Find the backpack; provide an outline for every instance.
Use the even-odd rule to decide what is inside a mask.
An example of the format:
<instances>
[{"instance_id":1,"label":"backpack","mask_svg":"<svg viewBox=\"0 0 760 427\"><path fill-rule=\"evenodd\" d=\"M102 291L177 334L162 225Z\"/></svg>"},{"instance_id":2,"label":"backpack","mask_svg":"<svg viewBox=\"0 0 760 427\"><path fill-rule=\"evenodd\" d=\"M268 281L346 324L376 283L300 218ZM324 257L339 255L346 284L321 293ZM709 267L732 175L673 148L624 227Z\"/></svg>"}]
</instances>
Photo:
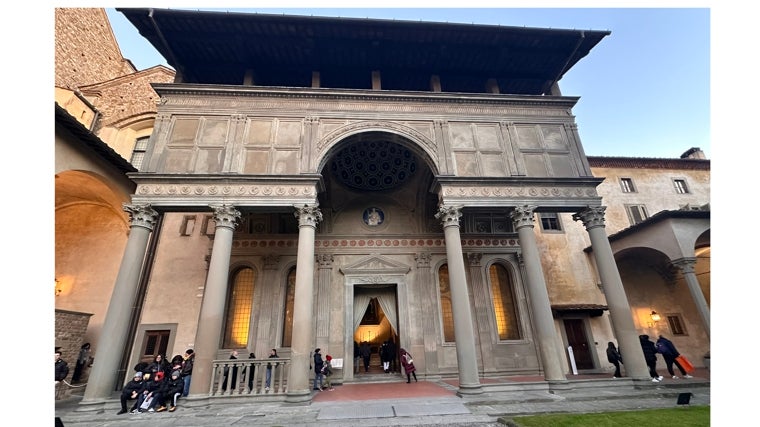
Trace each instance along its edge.
<instances>
[{"instance_id":1,"label":"backpack","mask_svg":"<svg viewBox=\"0 0 760 427\"><path fill-rule=\"evenodd\" d=\"M656 349L658 353L664 354L669 353L667 346L662 342L658 342L657 344L656 342Z\"/></svg>"}]
</instances>

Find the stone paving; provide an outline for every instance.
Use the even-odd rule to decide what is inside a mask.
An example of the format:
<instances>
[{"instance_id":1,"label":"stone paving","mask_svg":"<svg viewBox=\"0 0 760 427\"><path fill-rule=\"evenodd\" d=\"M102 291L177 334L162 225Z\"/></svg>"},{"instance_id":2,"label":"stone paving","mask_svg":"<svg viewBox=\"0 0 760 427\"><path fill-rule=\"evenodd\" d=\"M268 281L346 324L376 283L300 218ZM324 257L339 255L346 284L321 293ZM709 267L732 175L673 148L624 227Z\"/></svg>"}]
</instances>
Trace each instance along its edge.
<instances>
[{"instance_id":1,"label":"stone paving","mask_svg":"<svg viewBox=\"0 0 760 427\"><path fill-rule=\"evenodd\" d=\"M530 390L507 392L487 392L480 395L459 397L455 393L456 388L443 381L421 381L417 386L397 383L367 385L351 384L335 386L335 392L315 392L311 402L296 404L281 402L212 403L193 405L180 405L175 412L129 414L115 415L119 408L118 398L95 410L83 410L79 395L56 403L55 416L60 418L65 427L113 427L147 425L154 427L200 426L290 426L294 427L324 425L339 427L357 426L368 427L393 425L398 426L473 426L490 427L505 426L513 416L543 413L584 413L676 407L678 393L691 393L690 405L710 405L710 379L696 378L687 380L668 380L658 384L635 384L630 380L600 379L586 385L553 392Z\"/></svg>"}]
</instances>

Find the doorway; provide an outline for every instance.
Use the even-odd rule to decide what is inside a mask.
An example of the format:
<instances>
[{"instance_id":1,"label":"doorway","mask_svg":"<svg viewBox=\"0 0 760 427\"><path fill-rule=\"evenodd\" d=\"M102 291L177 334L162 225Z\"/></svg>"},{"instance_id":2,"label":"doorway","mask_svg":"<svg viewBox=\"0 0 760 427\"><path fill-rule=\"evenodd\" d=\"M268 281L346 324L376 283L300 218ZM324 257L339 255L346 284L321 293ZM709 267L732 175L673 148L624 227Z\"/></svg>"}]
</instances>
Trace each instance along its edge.
<instances>
[{"instance_id":1,"label":"doorway","mask_svg":"<svg viewBox=\"0 0 760 427\"><path fill-rule=\"evenodd\" d=\"M594 364L590 349L588 338L586 331L585 323L583 319L564 319L564 324L568 345L572 347L575 363L578 370L587 370L594 369ZM571 366L569 359L568 362Z\"/></svg>"},{"instance_id":2,"label":"doorway","mask_svg":"<svg viewBox=\"0 0 760 427\"><path fill-rule=\"evenodd\" d=\"M399 365L397 356L399 347L398 324L398 306L396 288L396 284L374 285L369 286L359 285L354 288L354 325L353 342L358 344L361 357L356 362L354 369L354 374L360 376L390 373L396 371ZM383 364L383 354L389 354L391 358L388 372L385 372ZM368 353L369 357L365 365L364 356Z\"/></svg>"}]
</instances>

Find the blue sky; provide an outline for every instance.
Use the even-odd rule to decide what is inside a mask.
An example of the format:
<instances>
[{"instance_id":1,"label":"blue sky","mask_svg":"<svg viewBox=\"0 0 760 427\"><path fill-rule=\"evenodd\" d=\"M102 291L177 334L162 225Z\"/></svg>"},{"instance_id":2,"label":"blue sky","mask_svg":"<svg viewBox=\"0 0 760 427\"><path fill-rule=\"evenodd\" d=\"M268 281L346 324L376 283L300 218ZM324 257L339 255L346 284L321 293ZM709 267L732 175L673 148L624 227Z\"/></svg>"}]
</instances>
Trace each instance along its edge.
<instances>
[{"instance_id":1,"label":"blue sky","mask_svg":"<svg viewBox=\"0 0 760 427\"><path fill-rule=\"evenodd\" d=\"M598 156L661 157L678 157L691 147L700 147L710 159L710 9L706 7L696 8L537 8L489 8L457 9L447 8L327 9L305 8L209 9L266 13L413 20L572 29L608 30L612 33L606 37L564 76L560 83L563 95L581 97L574 110L581 140L587 155ZM167 63L121 14L114 9L106 9L124 57L129 58L139 70Z\"/></svg>"}]
</instances>

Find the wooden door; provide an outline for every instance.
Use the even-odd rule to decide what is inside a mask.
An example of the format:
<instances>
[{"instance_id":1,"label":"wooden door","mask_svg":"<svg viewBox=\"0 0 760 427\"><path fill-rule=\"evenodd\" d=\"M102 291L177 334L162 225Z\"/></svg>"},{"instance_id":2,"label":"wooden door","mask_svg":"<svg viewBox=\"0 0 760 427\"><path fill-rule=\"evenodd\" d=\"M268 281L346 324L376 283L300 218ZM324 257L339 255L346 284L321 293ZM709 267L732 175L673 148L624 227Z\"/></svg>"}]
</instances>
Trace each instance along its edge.
<instances>
[{"instance_id":1,"label":"wooden door","mask_svg":"<svg viewBox=\"0 0 760 427\"><path fill-rule=\"evenodd\" d=\"M167 358L166 351L167 349L170 332L169 330L151 330L146 331L141 352L141 356L140 361L150 363L154 360L156 355L160 354L165 358ZM168 360L171 360L172 355L168 355Z\"/></svg>"},{"instance_id":2,"label":"wooden door","mask_svg":"<svg viewBox=\"0 0 760 427\"><path fill-rule=\"evenodd\" d=\"M594 365L583 319L564 319L564 323L568 344L568 345L572 347L577 369L594 369Z\"/></svg>"}]
</instances>

